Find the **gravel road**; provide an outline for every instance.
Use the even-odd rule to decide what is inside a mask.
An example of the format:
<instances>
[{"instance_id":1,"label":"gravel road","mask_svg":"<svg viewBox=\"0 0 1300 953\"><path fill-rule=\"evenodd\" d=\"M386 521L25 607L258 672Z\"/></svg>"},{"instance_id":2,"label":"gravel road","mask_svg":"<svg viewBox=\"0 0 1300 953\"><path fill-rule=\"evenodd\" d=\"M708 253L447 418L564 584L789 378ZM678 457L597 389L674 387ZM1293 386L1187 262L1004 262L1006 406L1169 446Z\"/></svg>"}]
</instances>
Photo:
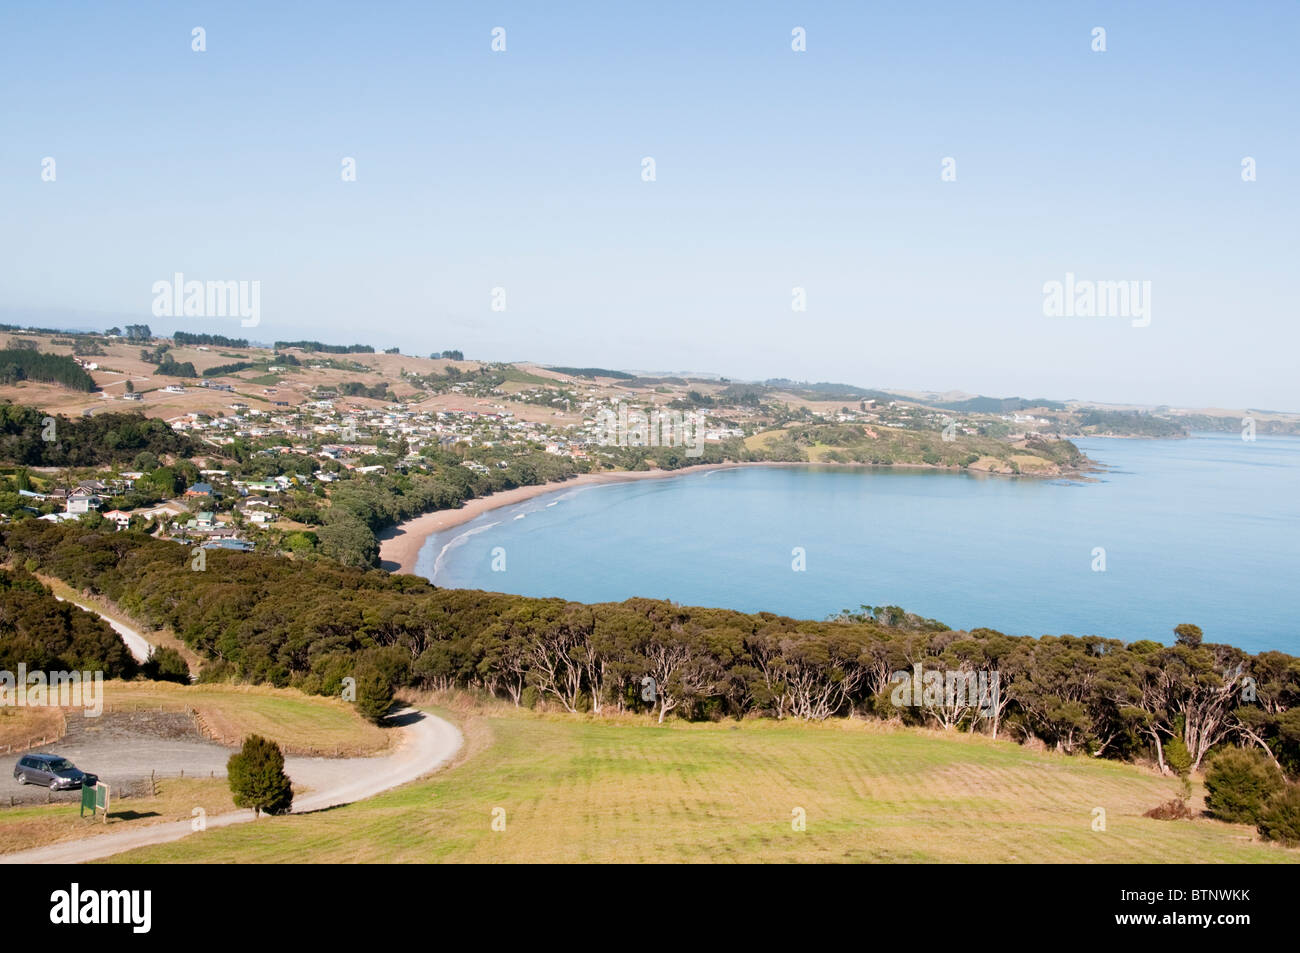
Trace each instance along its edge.
<instances>
[{"instance_id":1,"label":"gravel road","mask_svg":"<svg viewBox=\"0 0 1300 953\"><path fill-rule=\"evenodd\" d=\"M293 813L305 813L363 799L422 777L448 761L461 747L462 737L456 726L427 712L405 709L390 718L402 738L396 752L383 757L346 759L286 758L286 772L296 784L311 788L307 794L295 798ZM78 863L102 858L143 846L173 841L193 834L189 819L103 834L0 856L0 863ZM221 758L219 776L224 774L225 760L233 750L207 743L142 739L138 748L105 735L102 740L86 741L88 757L119 755L141 758L139 764L168 755L189 764L216 764L210 759ZM208 830L255 820L251 810L239 810L206 818ZM86 770L96 770L96 765L59 746L54 747ZM11 773L13 759L6 759Z\"/></svg>"}]
</instances>

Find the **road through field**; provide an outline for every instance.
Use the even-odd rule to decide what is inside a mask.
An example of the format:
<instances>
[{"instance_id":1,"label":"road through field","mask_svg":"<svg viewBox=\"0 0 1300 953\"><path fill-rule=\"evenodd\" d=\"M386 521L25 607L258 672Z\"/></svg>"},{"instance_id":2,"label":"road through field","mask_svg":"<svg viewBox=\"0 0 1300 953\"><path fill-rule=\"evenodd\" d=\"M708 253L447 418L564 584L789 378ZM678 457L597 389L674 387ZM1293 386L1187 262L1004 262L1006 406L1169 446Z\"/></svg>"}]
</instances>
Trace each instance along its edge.
<instances>
[{"instance_id":1,"label":"road through field","mask_svg":"<svg viewBox=\"0 0 1300 953\"><path fill-rule=\"evenodd\" d=\"M294 814L319 810L367 798L424 776L448 761L461 748L462 736L454 725L430 713L407 708L392 716L393 730L402 732L403 737L395 754L379 758L329 759L333 769L327 783L294 800ZM108 857L135 848L177 840L194 833L192 819L129 829L0 856L0 863L80 863ZM206 818L206 829L213 829L255 820L252 810L238 810Z\"/></svg>"}]
</instances>

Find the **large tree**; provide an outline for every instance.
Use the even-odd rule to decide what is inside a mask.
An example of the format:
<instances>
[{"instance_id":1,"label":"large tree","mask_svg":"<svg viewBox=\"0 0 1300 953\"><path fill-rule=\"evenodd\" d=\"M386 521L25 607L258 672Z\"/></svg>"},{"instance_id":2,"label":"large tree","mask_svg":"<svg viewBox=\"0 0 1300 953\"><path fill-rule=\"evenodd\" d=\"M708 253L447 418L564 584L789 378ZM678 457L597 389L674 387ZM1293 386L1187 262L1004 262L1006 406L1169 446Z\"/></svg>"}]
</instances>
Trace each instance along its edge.
<instances>
[{"instance_id":1,"label":"large tree","mask_svg":"<svg viewBox=\"0 0 1300 953\"><path fill-rule=\"evenodd\" d=\"M394 694L390 682L380 669L371 663L358 667L355 673L356 685L356 706L359 713L374 724L382 724L393 704Z\"/></svg>"}]
</instances>

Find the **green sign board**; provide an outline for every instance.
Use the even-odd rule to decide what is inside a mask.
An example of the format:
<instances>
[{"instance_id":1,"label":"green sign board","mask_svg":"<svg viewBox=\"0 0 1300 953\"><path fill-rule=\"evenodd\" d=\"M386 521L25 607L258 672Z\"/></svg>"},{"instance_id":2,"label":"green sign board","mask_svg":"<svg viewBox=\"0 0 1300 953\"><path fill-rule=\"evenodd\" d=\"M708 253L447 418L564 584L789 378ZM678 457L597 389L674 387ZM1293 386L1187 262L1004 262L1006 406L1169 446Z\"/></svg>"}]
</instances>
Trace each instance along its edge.
<instances>
[{"instance_id":1,"label":"green sign board","mask_svg":"<svg viewBox=\"0 0 1300 953\"><path fill-rule=\"evenodd\" d=\"M83 816L88 808L94 816L96 810L104 812L106 823L109 806L109 788L107 784L99 783L92 787L81 787L80 816Z\"/></svg>"}]
</instances>

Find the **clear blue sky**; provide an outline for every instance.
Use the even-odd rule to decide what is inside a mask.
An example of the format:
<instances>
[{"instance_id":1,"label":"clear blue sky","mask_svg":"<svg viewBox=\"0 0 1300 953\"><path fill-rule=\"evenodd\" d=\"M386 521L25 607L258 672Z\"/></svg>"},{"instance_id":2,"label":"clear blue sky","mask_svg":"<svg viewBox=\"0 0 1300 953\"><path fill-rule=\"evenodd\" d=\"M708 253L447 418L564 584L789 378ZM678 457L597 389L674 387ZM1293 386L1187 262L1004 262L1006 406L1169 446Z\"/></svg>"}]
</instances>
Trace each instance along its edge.
<instances>
[{"instance_id":1,"label":"clear blue sky","mask_svg":"<svg viewBox=\"0 0 1300 953\"><path fill-rule=\"evenodd\" d=\"M0 321L96 326L138 320L165 334L180 328L272 339L355 340L420 353L454 347L480 358L854 382L861 385L1065 398L1300 410L1296 286L1300 200L1299 3L728 3L335 3L7 3L0 22ZM152 284L179 271L194 279L261 281L262 325L245 331L236 320L151 318ZM1122 318L1045 318L1042 285L1069 272L1086 279L1151 281L1152 322L1143 329ZM1258 182L1241 182L1242 156L1258 160ZM808 312L790 311L793 286L807 288ZM340 181L342 157L356 157L358 181ZM944 156L957 159L957 182L939 181ZM641 181L641 157L655 157L658 181ZM1107 52L1090 50L1092 27L1107 29ZM790 50L794 26L807 29L807 53ZM507 312L491 311L491 288L506 288ZM191 51L192 27L206 28L207 52ZM490 51L494 26L506 28L507 52ZM57 181L41 182L43 157L56 158Z\"/></svg>"}]
</instances>

